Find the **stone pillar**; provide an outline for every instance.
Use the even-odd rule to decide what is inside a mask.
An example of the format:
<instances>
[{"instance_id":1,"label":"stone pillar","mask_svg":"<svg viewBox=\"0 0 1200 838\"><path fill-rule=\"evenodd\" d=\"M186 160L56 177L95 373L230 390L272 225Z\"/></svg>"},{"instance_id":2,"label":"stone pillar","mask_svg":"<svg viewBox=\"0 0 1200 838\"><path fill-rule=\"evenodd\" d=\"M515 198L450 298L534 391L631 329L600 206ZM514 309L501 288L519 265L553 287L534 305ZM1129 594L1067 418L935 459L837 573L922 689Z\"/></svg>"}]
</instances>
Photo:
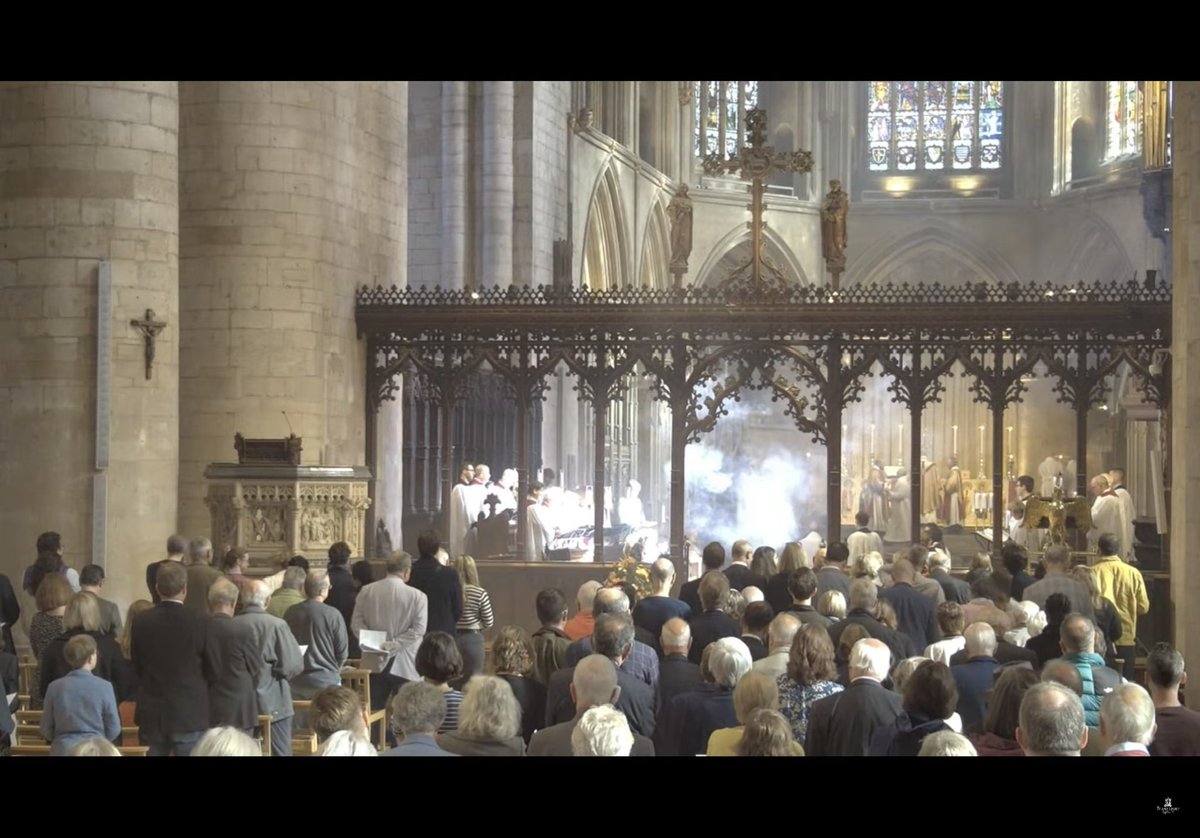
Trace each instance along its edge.
<instances>
[{"instance_id":1,"label":"stone pillar","mask_svg":"<svg viewBox=\"0 0 1200 838\"><path fill-rule=\"evenodd\" d=\"M180 521L187 534L207 534L209 527L203 471L207 463L235 461L232 438L237 430L250 437L282 437L293 431L304 438L304 465L360 465L365 459L365 342L357 340L354 321L355 289L362 285L405 283L407 83L186 82L180 85L181 290L186 317L181 385Z\"/></svg>"},{"instance_id":2,"label":"stone pillar","mask_svg":"<svg viewBox=\"0 0 1200 838\"><path fill-rule=\"evenodd\" d=\"M482 287L510 287L513 277L513 227L514 189L513 182L514 82L493 81L484 83L482 97L482 189L480 197L482 216L482 259L477 273Z\"/></svg>"},{"instance_id":3,"label":"stone pillar","mask_svg":"<svg viewBox=\"0 0 1200 838\"><path fill-rule=\"evenodd\" d=\"M1200 563L1194 550L1200 535L1200 450L1194 443L1200 430L1200 190L1191 190L1192 177L1200 178L1200 82L1174 82L1173 215L1173 287L1171 435L1170 565L1175 644L1185 655L1188 671L1200 672L1200 610L1190 606L1200 600Z\"/></svg>"},{"instance_id":4,"label":"stone pillar","mask_svg":"<svg viewBox=\"0 0 1200 838\"><path fill-rule=\"evenodd\" d=\"M19 591L24 568L34 561L37 534L51 529L62 534L65 560L77 569L94 560L107 566L106 596L125 608L132 599L145 598L144 566L164 555L165 540L177 526L179 301L178 296L178 90L175 82L16 83L0 82L0 395L0 523L10 546L0 558L0 569ZM111 290L106 301L110 382L99 400L97 384L99 277L104 261L110 265ZM156 339L151 379L146 377L145 342L129 321L143 318L148 308L167 326ZM98 417L97 403L109 405L105 416ZM107 433L107 445L98 443L98 430Z\"/></svg>"},{"instance_id":5,"label":"stone pillar","mask_svg":"<svg viewBox=\"0 0 1200 838\"><path fill-rule=\"evenodd\" d=\"M469 109L469 83L464 81L442 81L441 206L441 286L450 289L463 289L467 274L467 173Z\"/></svg>"}]
</instances>

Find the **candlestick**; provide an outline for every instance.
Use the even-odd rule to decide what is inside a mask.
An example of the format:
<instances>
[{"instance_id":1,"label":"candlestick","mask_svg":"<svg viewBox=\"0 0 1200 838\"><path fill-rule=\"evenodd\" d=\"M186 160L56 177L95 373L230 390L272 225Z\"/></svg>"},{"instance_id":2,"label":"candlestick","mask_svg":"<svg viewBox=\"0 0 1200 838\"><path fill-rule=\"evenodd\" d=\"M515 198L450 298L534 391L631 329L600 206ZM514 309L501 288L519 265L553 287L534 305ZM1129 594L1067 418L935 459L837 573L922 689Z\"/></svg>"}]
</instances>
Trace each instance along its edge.
<instances>
[{"instance_id":1,"label":"candlestick","mask_svg":"<svg viewBox=\"0 0 1200 838\"><path fill-rule=\"evenodd\" d=\"M985 434L986 426L981 424L978 428L979 432L979 476L983 475L985 467L985 457L984 453L985 439Z\"/></svg>"},{"instance_id":2,"label":"candlestick","mask_svg":"<svg viewBox=\"0 0 1200 838\"><path fill-rule=\"evenodd\" d=\"M953 433L952 456L957 456L957 438L958 426L953 424L952 429Z\"/></svg>"},{"instance_id":3,"label":"candlestick","mask_svg":"<svg viewBox=\"0 0 1200 838\"><path fill-rule=\"evenodd\" d=\"M903 430L904 426L901 422L898 426L897 447L897 466L903 466Z\"/></svg>"},{"instance_id":4,"label":"candlestick","mask_svg":"<svg viewBox=\"0 0 1200 838\"><path fill-rule=\"evenodd\" d=\"M872 422L869 427L869 446L868 457L873 459L875 452L875 426Z\"/></svg>"}]
</instances>

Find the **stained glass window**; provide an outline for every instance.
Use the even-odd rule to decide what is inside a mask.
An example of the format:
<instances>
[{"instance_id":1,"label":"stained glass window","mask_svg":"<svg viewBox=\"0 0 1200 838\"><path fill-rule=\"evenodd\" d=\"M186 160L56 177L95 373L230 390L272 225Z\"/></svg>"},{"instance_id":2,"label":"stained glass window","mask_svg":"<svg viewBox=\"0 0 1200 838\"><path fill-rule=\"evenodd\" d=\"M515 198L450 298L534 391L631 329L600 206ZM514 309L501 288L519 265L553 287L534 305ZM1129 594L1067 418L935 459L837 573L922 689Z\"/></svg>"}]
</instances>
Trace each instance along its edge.
<instances>
[{"instance_id":1,"label":"stained glass window","mask_svg":"<svg viewBox=\"0 0 1200 838\"><path fill-rule=\"evenodd\" d=\"M1108 81L1106 85L1106 139L1104 161L1110 161L1125 156L1138 154L1142 151L1141 120L1141 94L1138 81Z\"/></svg>"},{"instance_id":2,"label":"stained glass window","mask_svg":"<svg viewBox=\"0 0 1200 838\"><path fill-rule=\"evenodd\" d=\"M695 132L694 149L697 158L702 158L711 153L719 151L725 156L734 153L744 144L746 136L744 123L746 111L758 105L758 81L702 81L694 83Z\"/></svg>"},{"instance_id":3,"label":"stained glass window","mask_svg":"<svg viewBox=\"0 0 1200 838\"><path fill-rule=\"evenodd\" d=\"M1004 87L1001 81L872 81L867 83L867 123L868 169L874 173L958 170L992 170L1001 168L1004 121Z\"/></svg>"}]
</instances>

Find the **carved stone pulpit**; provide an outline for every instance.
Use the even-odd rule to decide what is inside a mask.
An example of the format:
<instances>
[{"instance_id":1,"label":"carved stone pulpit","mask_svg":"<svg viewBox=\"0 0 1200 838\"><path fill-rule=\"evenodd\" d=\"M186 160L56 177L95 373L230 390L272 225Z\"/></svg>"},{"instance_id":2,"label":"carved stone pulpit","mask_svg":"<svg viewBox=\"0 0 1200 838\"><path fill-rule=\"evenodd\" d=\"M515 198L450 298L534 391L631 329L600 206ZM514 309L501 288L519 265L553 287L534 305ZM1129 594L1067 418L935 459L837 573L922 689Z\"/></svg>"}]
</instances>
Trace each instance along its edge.
<instances>
[{"instance_id":1,"label":"carved stone pulpit","mask_svg":"<svg viewBox=\"0 0 1200 838\"><path fill-rule=\"evenodd\" d=\"M368 482L372 477L370 470L362 466L308 466L287 462L299 447L298 437L279 442L280 462L270 462L260 456L247 459L239 445L240 463L211 463L204 472L209 484L206 503L211 515L211 538L216 556L234 545L248 549L252 566L266 566L295 555L302 555L315 566L325 566L329 546L342 540L350 546L352 557L362 557L365 544L365 512L369 507Z\"/></svg>"}]
</instances>

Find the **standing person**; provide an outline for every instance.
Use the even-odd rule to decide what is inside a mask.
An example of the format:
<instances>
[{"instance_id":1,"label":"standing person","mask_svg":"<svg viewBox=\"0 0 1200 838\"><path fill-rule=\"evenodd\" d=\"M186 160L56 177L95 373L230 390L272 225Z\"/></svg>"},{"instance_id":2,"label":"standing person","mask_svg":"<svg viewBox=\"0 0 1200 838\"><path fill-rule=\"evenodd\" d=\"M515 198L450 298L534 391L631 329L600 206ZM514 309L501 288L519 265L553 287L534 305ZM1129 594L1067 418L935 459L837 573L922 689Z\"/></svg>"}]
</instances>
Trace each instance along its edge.
<instances>
[{"instance_id":1,"label":"standing person","mask_svg":"<svg viewBox=\"0 0 1200 838\"><path fill-rule=\"evenodd\" d=\"M897 471L897 476L887 496L889 500L889 514L885 533L885 537L888 542L900 543L907 543L912 540L911 517L911 487L906 469L901 468Z\"/></svg>"},{"instance_id":2,"label":"standing person","mask_svg":"<svg viewBox=\"0 0 1200 838\"><path fill-rule=\"evenodd\" d=\"M358 590L348 565L352 550L346 542L336 542L328 550L328 574L330 590L324 604L336 609L343 617L349 637L349 657L358 659L361 655L356 635L349 629L354 610Z\"/></svg>"},{"instance_id":3,"label":"standing person","mask_svg":"<svg viewBox=\"0 0 1200 838\"><path fill-rule=\"evenodd\" d=\"M500 630L493 646L494 674L509 684L521 709L522 727L521 734L527 745L534 732L543 725L545 717L546 691L545 687L530 677L533 665L532 647L524 629L518 626L506 626Z\"/></svg>"},{"instance_id":4,"label":"standing person","mask_svg":"<svg viewBox=\"0 0 1200 838\"><path fill-rule=\"evenodd\" d=\"M1091 510L1091 514L1093 526L1088 535L1089 544L1095 545L1102 534L1111 533L1117 537L1117 544L1112 554L1124 559L1125 549L1121 538L1125 528L1125 509L1120 498L1110 489L1107 476L1102 474L1092 478L1089 485L1095 498Z\"/></svg>"},{"instance_id":5,"label":"standing person","mask_svg":"<svg viewBox=\"0 0 1200 838\"><path fill-rule=\"evenodd\" d=\"M46 740L51 742L51 756L64 756L79 742L98 736L111 740L121 735L121 723L112 684L91 674L98 661L95 641L91 636L85 634L72 637L62 651L71 672L53 682L48 690L40 724L41 733Z\"/></svg>"},{"instance_id":6,"label":"standing person","mask_svg":"<svg viewBox=\"0 0 1200 838\"><path fill-rule=\"evenodd\" d=\"M187 542L182 536L173 535L168 538L166 546L167 558L152 563L146 567L146 583L155 604L159 602L156 586L156 575L160 566L167 562L174 562L182 564L187 550Z\"/></svg>"},{"instance_id":7,"label":"standing person","mask_svg":"<svg viewBox=\"0 0 1200 838\"><path fill-rule=\"evenodd\" d=\"M548 686L550 678L556 671L567 666L566 657L571 640L564 630L567 619L567 607L565 595L559 588L548 588L539 592L535 603L536 613L541 626L533 635L531 640L534 653L534 660L532 677L544 686Z\"/></svg>"},{"instance_id":8,"label":"standing person","mask_svg":"<svg viewBox=\"0 0 1200 838\"><path fill-rule=\"evenodd\" d=\"M653 589L653 593L639 600L633 609L632 614L635 625L650 633L655 638L652 646L656 652L662 653L658 645L663 624L676 617L686 620L691 614L691 608L681 600L669 595L675 579L675 565L668 559L660 558L651 565L650 578Z\"/></svg>"},{"instance_id":9,"label":"standing person","mask_svg":"<svg viewBox=\"0 0 1200 838\"><path fill-rule=\"evenodd\" d=\"M961 471L956 458L951 458L949 462L949 474L943 486L943 519L948 526L962 525L964 512L963 505L963 485Z\"/></svg>"},{"instance_id":10,"label":"standing person","mask_svg":"<svg viewBox=\"0 0 1200 838\"><path fill-rule=\"evenodd\" d=\"M347 661L349 646L348 631L340 613L326 603L331 586L328 574L323 571L310 571L306 576L304 584L306 600L288 609L284 619L303 651L303 671L290 681L294 698L304 700L311 699L316 693L327 687L340 686L340 671Z\"/></svg>"},{"instance_id":11,"label":"standing person","mask_svg":"<svg viewBox=\"0 0 1200 838\"><path fill-rule=\"evenodd\" d=\"M730 589L738 591L747 586L755 586L761 589L766 587L766 580L752 571L749 564L752 557L752 548L750 542L743 540L737 540L731 547L731 563L729 567L724 569L724 573L728 580Z\"/></svg>"},{"instance_id":12,"label":"standing person","mask_svg":"<svg viewBox=\"0 0 1200 838\"><path fill-rule=\"evenodd\" d=\"M63 650L73 637L86 634L92 637L97 647L97 663L92 667L93 675L111 683L118 702L133 700L136 686L131 666L126 661L116 640L102 632L102 619L96 597L90 593L82 592L72 596L64 611L63 620L63 633L46 647L39 659L40 697L44 700L49 686L56 680L67 675L71 670L65 659Z\"/></svg>"},{"instance_id":13,"label":"standing person","mask_svg":"<svg viewBox=\"0 0 1200 838\"><path fill-rule=\"evenodd\" d=\"M720 570L725 563L726 553L724 546L718 542L713 541L705 546L702 553L702 574L706 573L711 570ZM701 612L701 606L698 593L700 578L682 583L678 598L690 607L693 617Z\"/></svg>"},{"instance_id":14,"label":"standing person","mask_svg":"<svg viewBox=\"0 0 1200 838\"><path fill-rule=\"evenodd\" d=\"M1147 683L1156 708L1157 731L1150 749L1153 756L1200 756L1200 712L1183 706L1179 696L1179 689L1187 681L1183 655L1167 643L1159 642L1152 649L1146 663Z\"/></svg>"},{"instance_id":15,"label":"standing person","mask_svg":"<svg viewBox=\"0 0 1200 838\"><path fill-rule=\"evenodd\" d=\"M207 618L184 606L187 581L186 569L178 562L167 562L160 567L156 575L156 590L160 599L159 604L131 619L131 657L140 682L135 717L141 741L150 747L150 756L189 755L209 725L208 684L204 667L204 653L207 640Z\"/></svg>"},{"instance_id":16,"label":"standing person","mask_svg":"<svg viewBox=\"0 0 1200 838\"><path fill-rule=\"evenodd\" d=\"M464 554L454 559L454 570L457 576L462 597L461 614L456 624L455 635L457 644L463 659L464 669L462 677L464 683L473 675L483 672L485 655L483 631L494 626L494 616L488 592L481 586L476 565L472 557Z\"/></svg>"},{"instance_id":17,"label":"standing person","mask_svg":"<svg viewBox=\"0 0 1200 838\"><path fill-rule=\"evenodd\" d=\"M42 578L36 592L37 613L33 615L29 631L30 644L34 659L41 661L46 650L63 632L65 611L72 594L70 585L65 577L58 573L51 573ZM34 672L31 687L33 710L41 707L41 697L44 693L40 685L40 673Z\"/></svg>"},{"instance_id":18,"label":"standing person","mask_svg":"<svg viewBox=\"0 0 1200 838\"><path fill-rule=\"evenodd\" d=\"M418 535L419 558L413 564L409 584L426 595L428 604L428 631L442 631L454 637L457 623L463 613L463 597L457 574L449 568L442 565L436 557L441 544L439 535L433 530L425 530Z\"/></svg>"},{"instance_id":19,"label":"standing person","mask_svg":"<svg viewBox=\"0 0 1200 838\"><path fill-rule=\"evenodd\" d=\"M1136 562L1134 550L1135 539L1134 534L1134 523L1136 516L1136 508L1131 494L1125 486L1125 471L1120 468L1114 468L1109 470L1107 475L1111 489L1120 501L1123 515L1122 523L1124 528L1117 534L1120 539L1123 552L1121 557L1128 562Z\"/></svg>"},{"instance_id":20,"label":"standing person","mask_svg":"<svg viewBox=\"0 0 1200 838\"><path fill-rule=\"evenodd\" d=\"M101 621L99 629L100 633L114 639L120 636L122 629L122 621L119 607L114 603L100 596L105 578L104 568L95 564L88 564L82 570L80 574L81 591L92 594L96 598L99 609Z\"/></svg>"},{"instance_id":21,"label":"standing person","mask_svg":"<svg viewBox=\"0 0 1200 838\"><path fill-rule=\"evenodd\" d=\"M52 573L59 573L65 576L73 592L77 593L80 589L78 573L64 562L61 535L56 532L44 532L37 539L37 559L33 565L26 569L22 587L32 595L36 595L37 589L45 575Z\"/></svg>"},{"instance_id":22,"label":"standing person","mask_svg":"<svg viewBox=\"0 0 1200 838\"><path fill-rule=\"evenodd\" d=\"M596 594L603 587L599 581L589 580L580 585L577 593L576 606L576 615L565 622L563 632L573 641L589 636L593 633L594 621L593 606Z\"/></svg>"},{"instance_id":23,"label":"standing person","mask_svg":"<svg viewBox=\"0 0 1200 838\"><path fill-rule=\"evenodd\" d=\"M1101 595L1114 603L1121 620L1121 635L1116 641L1117 657L1123 659L1123 674L1126 679L1133 680L1135 673L1137 617L1149 613L1149 601L1143 577L1139 570L1121 559L1117 554L1121 546L1117 536L1109 532L1101 535L1098 542L1100 556L1093 566Z\"/></svg>"},{"instance_id":24,"label":"standing person","mask_svg":"<svg viewBox=\"0 0 1200 838\"><path fill-rule=\"evenodd\" d=\"M11 652L16 649L12 632L12 626L17 625L21 614L20 605L15 592L7 576L0 574L0 625L0 638L3 642L5 648Z\"/></svg>"},{"instance_id":25,"label":"standing person","mask_svg":"<svg viewBox=\"0 0 1200 838\"><path fill-rule=\"evenodd\" d=\"M213 566L213 548L210 539L198 537L191 540L188 545L188 562L186 566L188 575L188 597L184 605L202 613L207 613L208 605L207 597L209 589L216 580L223 577L220 570Z\"/></svg>"},{"instance_id":26,"label":"standing person","mask_svg":"<svg viewBox=\"0 0 1200 838\"><path fill-rule=\"evenodd\" d=\"M298 643L285 622L267 612L265 607L271 595L268 585L260 580L254 580L243 590L244 607L237 618L250 626L263 663L256 682L259 715L271 715L271 756L291 756L292 722L294 712L289 681L304 670Z\"/></svg>"},{"instance_id":27,"label":"standing person","mask_svg":"<svg viewBox=\"0 0 1200 838\"><path fill-rule=\"evenodd\" d=\"M240 591L229 579L219 578L209 588L207 598L211 612L207 627L208 635L204 650L205 671L209 684L209 727L230 726L251 735L257 726L258 704L255 689L264 662L251 627L246 621L233 619Z\"/></svg>"},{"instance_id":28,"label":"standing person","mask_svg":"<svg viewBox=\"0 0 1200 838\"><path fill-rule=\"evenodd\" d=\"M791 574L802 568L812 568L812 563L800 542L788 542L779 556L777 572L768 579L764 594L765 601L769 603L777 615L791 607L792 599L788 587Z\"/></svg>"},{"instance_id":29,"label":"standing person","mask_svg":"<svg viewBox=\"0 0 1200 838\"><path fill-rule=\"evenodd\" d=\"M351 634L355 636L363 629L385 632L385 640L381 649L363 648L362 666L371 672L371 711L382 709L395 689L407 682L419 678L415 663L417 650L426 632L428 607L426 595L407 583L412 569L412 557L407 553L397 550L388 561L386 578L363 587L357 598L351 623Z\"/></svg>"},{"instance_id":30,"label":"standing person","mask_svg":"<svg viewBox=\"0 0 1200 838\"><path fill-rule=\"evenodd\" d=\"M279 589L272 593L266 606L267 613L282 620L289 609L305 600L303 590L307 573L307 569L297 566L290 566L285 569L282 583Z\"/></svg>"},{"instance_id":31,"label":"standing person","mask_svg":"<svg viewBox=\"0 0 1200 838\"><path fill-rule=\"evenodd\" d=\"M836 542L826 547L824 561L820 568L816 570L818 586L815 596L819 599L825 592L832 590L840 591L848 601L849 596L850 578L847 572L847 564L849 557L849 548L844 542Z\"/></svg>"},{"instance_id":32,"label":"standing person","mask_svg":"<svg viewBox=\"0 0 1200 838\"><path fill-rule=\"evenodd\" d=\"M893 723L903 709L901 696L881 686L887 676L891 655L887 645L877 639L868 638L857 641L849 658L849 687L817 701L811 706L804 748L808 756L865 756L875 730Z\"/></svg>"}]
</instances>

